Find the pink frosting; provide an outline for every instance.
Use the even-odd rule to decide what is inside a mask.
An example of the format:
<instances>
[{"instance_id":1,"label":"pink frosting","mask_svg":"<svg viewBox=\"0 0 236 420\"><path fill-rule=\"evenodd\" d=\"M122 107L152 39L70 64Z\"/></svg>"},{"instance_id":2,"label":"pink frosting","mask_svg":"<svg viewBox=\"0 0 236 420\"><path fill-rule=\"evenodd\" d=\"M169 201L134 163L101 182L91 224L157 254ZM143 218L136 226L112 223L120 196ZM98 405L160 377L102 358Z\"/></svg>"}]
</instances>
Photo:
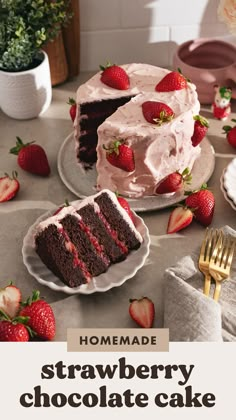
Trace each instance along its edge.
<instances>
[{"instance_id":1,"label":"pink frosting","mask_svg":"<svg viewBox=\"0 0 236 420\"><path fill-rule=\"evenodd\" d=\"M159 93L155 91L155 86L169 71L165 69L146 64L138 64L134 63L120 66L125 69L130 79L130 89L122 91L108 87L100 81L101 71L95 75L77 90L77 114L74 125L75 130L76 148L78 145L79 133L80 103L89 102L126 96L137 95L128 103L121 107L98 128L97 165L97 184L98 190L105 188L133 198L137 198L147 195L153 195L158 182L168 174L177 170L182 171L187 167L191 169L200 152L200 147L192 147L191 139L194 128L193 116L199 114L200 106L197 95L195 85L188 83L188 88L179 91ZM131 174L111 165L107 160L103 145L107 146L114 138L123 140L134 149L135 169ZM170 123L166 123L159 127L149 123L143 117L141 105L146 100L154 100L166 103L174 110L175 118Z\"/></svg>"},{"instance_id":2,"label":"pink frosting","mask_svg":"<svg viewBox=\"0 0 236 420\"><path fill-rule=\"evenodd\" d=\"M167 175L177 170L182 171L187 167L191 169L195 160L200 155L200 147L193 147L191 141L194 125L193 115L198 114L200 107L194 85L189 85L188 89L165 93L147 93L138 95L128 103L121 107L101 125L98 130L98 141L97 152L98 156L97 165L98 178L97 179L98 189L103 188L107 188L113 191L117 191L123 195L135 198L154 194L157 183ZM115 167L108 162L106 158L106 153L102 145L108 146L110 142L117 139L122 140L133 149L135 164L135 170L132 172L126 172L121 169ZM142 103L149 100L163 102L167 104L173 109L175 116L171 122L158 126L147 122L144 117L142 111Z\"/></svg>"}]
</instances>

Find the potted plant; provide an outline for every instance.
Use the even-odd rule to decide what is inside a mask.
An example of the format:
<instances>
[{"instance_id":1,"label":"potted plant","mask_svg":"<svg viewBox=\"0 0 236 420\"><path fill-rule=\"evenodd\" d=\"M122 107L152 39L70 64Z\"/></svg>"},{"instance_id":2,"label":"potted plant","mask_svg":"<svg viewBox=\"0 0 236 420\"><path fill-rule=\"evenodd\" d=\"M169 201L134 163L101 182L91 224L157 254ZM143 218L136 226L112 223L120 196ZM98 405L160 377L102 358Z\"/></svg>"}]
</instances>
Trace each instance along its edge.
<instances>
[{"instance_id":1,"label":"potted plant","mask_svg":"<svg viewBox=\"0 0 236 420\"><path fill-rule=\"evenodd\" d=\"M47 55L42 49L43 45L50 40L54 39L60 30L62 25L66 23L70 17L67 9L70 0L0 0L0 104L2 109L8 116L19 119L24 119L33 118L39 115L47 109L51 101L52 93L49 64Z\"/></svg>"}]
</instances>

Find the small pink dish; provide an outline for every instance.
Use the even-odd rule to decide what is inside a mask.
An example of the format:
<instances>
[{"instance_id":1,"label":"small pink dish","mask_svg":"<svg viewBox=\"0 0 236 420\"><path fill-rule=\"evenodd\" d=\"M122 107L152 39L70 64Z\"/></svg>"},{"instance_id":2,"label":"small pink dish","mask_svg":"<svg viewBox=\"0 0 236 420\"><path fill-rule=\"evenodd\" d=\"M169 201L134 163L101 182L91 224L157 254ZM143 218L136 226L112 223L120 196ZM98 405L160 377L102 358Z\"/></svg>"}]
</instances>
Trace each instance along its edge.
<instances>
[{"instance_id":1,"label":"small pink dish","mask_svg":"<svg viewBox=\"0 0 236 420\"><path fill-rule=\"evenodd\" d=\"M191 80L196 85L199 99L202 104L208 104L213 103L215 94L214 89L214 85L218 84L219 86L232 87L232 98L236 98L236 48L234 45L224 41L216 39L199 38L201 39L191 40L184 43L179 46L176 51L173 58L173 68L175 69L180 68L183 74Z\"/></svg>"}]
</instances>

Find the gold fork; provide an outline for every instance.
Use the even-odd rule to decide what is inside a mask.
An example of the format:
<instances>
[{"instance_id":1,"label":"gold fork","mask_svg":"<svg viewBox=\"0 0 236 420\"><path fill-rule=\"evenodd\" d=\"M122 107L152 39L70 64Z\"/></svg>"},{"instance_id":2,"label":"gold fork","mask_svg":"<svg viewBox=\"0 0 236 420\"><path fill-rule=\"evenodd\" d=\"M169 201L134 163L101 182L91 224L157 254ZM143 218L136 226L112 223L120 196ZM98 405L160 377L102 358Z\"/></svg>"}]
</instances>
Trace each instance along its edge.
<instances>
[{"instance_id":1,"label":"gold fork","mask_svg":"<svg viewBox=\"0 0 236 420\"><path fill-rule=\"evenodd\" d=\"M211 228L211 229L207 228L205 236L201 247L198 265L199 265L199 270L204 274L205 278L204 287L203 291L206 296L209 296L210 289L211 283L211 275L209 272L209 265L212 253L217 242L218 238L222 236L222 231L220 230Z\"/></svg>"},{"instance_id":2,"label":"gold fork","mask_svg":"<svg viewBox=\"0 0 236 420\"><path fill-rule=\"evenodd\" d=\"M228 278L230 274L230 271L232 263L235 245L235 240L231 238L228 234L227 236L218 238L217 242L211 257L209 265L209 271L216 283L216 285L213 297L215 301L218 301L220 294L222 281Z\"/></svg>"}]
</instances>

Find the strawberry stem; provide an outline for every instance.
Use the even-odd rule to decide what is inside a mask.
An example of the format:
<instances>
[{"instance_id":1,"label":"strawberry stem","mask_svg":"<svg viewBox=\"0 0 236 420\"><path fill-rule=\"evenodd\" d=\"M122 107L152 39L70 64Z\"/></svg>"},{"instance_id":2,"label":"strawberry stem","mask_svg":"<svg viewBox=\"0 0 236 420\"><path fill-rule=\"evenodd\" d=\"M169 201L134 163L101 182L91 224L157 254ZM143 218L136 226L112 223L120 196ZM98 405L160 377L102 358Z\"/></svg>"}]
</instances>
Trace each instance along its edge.
<instances>
[{"instance_id":1,"label":"strawberry stem","mask_svg":"<svg viewBox=\"0 0 236 420\"><path fill-rule=\"evenodd\" d=\"M121 141L117 140L112 143L110 143L109 147L107 147L104 145L103 144L103 149L107 151L110 154L114 152L115 153L118 155L119 155L119 147L122 143Z\"/></svg>"},{"instance_id":2,"label":"strawberry stem","mask_svg":"<svg viewBox=\"0 0 236 420\"><path fill-rule=\"evenodd\" d=\"M33 290L32 295L33 296L29 296L25 302L22 302L22 307L30 306L32 303L38 301L40 297L40 292L36 290Z\"/></svg>"},{"instance_id":3,"label":"strawberry stem","mask_svg":"<svg viewBox=\"0 0 236 420\"><path fill-rule=\"evenodd\" d=\"M0 309L0 320L8 320L9 322L10 318L4 311Z\"/></svg>"},{"instance_id":4,"label":"strawberry stem","mask_svg":"<svg viewBox=\"0 0 236 420\"><path fill-rule=\"evenodd\" d=\"M75 105L76 103L76 102L73 98L69 98L68 102L66 103L69 105Z\"/></svg>"},{"instance_id":5,"label":"strawberry stem","mask_svg":"<svg viewBox=\"0 0 236 420\"><path fill-rule=\"evenodd\" d=\"M232 128L231 126L227 125L226 125L221 128L224 130L223 134L227 134Z\"/></svg>"},{"instance_id":6,"label":"strawberry stem","mask_svg":"<svg viewBox=\"0 0 236 420\"><path fill-rule=\"evenodd\" d=\"M112 64L108 61L107 62L105 65L106 66L100 65L99 66L100 70L104 71L106 69L114 65Z\"/></svg>"},{"instance_id":7,"label":"strawberry stem","mask_svg":"<svg viewBox=\"0 0 236 420\"><path fill-rule=\"evenodd\" d=\"M17 141L16 142L16 146L14 146L14 147L10 149L10 153L16 155L18 155L21 149L28 146L33 143L34 143L34 141L24 144L21 138L17 136L16 137Z\"/></svg>"},{"instance_id":8,"label":"strawberry stem","mask_svg":"<svg viewBox=\"0 0 236 420\"><path fill-rule=\"evenodd\" d=\"M18 176L18 175L17 171L12 171L12 176L8 176L10 175L8 173L4 173L5 176L7 177L11 180L16 180Z\"/></svg>"},{"instance_id":9,"label":"strawberry stem","mask_svg":"<svg viewBox=\"0 0 236 420\"><path fill-rule=\"evenodd\" d=\"M209 128L209 123L207 119L200 115L195 115L194 117L193 115L193 119L196 121L199 121L201 125L206 127Z\"/></svg>"}]
</instances>

